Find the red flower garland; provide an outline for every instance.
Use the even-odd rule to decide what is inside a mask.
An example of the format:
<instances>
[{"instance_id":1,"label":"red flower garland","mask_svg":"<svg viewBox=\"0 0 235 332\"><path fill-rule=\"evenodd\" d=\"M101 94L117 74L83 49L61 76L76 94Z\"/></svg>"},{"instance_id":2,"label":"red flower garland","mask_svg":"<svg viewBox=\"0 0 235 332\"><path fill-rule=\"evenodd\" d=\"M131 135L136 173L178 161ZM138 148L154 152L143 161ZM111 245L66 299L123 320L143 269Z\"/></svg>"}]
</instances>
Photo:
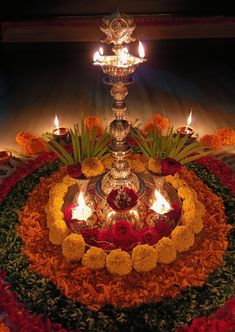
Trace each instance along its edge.
<instances>
[{"instance_id":1,"label":"red flower garland","mask_svg":"<svg viewBox=\"0 0 235 332\"><path fill-rule=\"evenodd\" d=\"M197 318L193 319L192 324L189 326L185 327L181 327L177 329L177 332L198 332L202 331L219 332L231 332L235 331L235 298L233 298L227 301L222 309L219 308L215 313L208 317Z\"/></svg>"},{"instance_id":2,"label":"red flower garland","mask_svg":"<svg viewBox=\"0 0 235 332\"><path fill-rule=\"evenodd\" d=\"M10 290L10 284L4 282L4 277L5 279L6 273L1 271L0 276L0 312L4 313L3 318L4 323L11 329L12 327L12 331L25 331L48 332L56 331L59 332L67 332L67 329L62 328L61 324L56 323L52 323L49 319L45 319L40 315L34 315L30 314L28 310L24 308L24 305L17 300L17 296Z\"/></svg>"},{"instance_id":3,"label":"red flower garland","mask_svg":"<svg viewBox=\"0 0 235 332\"><path fill-rule=\"evenodd\" d=\"M221 181L226 187L230 189L230 190L233 194L235 197L235 178L233 170L231 169L227 166L221 161L217 159L215 159L209 156L208 156L200 158L195 163L200 164L204 166L221 180Z\"/></svg>"}]
</instances>

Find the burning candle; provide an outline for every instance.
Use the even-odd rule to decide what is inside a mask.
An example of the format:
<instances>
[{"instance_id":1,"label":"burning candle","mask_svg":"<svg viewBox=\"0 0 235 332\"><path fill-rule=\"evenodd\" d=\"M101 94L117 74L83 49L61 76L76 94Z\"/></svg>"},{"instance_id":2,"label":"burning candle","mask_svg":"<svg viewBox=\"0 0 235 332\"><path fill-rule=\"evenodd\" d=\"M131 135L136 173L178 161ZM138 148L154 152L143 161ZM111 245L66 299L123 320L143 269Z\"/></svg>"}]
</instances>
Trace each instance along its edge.
<instances>
[{"instance_id":1,"label":"burning candle","mask_svg":"<svg viewBox=\"0 0 235 332\"><path fill-rule=\"evenodd\" d=\"M189 137L191 137L194 133L194 132L191 126L190 127L192 120L192 110L191 110L187 120L187 125L182 127L177 128L177 133L180 134L180 137L183 137L187 135Z\"/></svg>"},{"instance_id":2,"label":"burning candle","mask_svg":"<svg viewBox=\"0 0 235 332\"><path fill-rule=\"evenodd\" d=\"M12 157L12 153L10 151L6 151L2 150L1 152L0 150L0 165L3 165L7 163L11 158Z\"/></svg>"},{"instance_id":3,"label":"burning candle","mask_svg":"<svg viewBox=\"0 0 235 332\"><path fill-rule=\"evenodd\" d=\"M80 192L77 198L77 203L78 205L73 209L72 210L72 219L80 220L82 221L86 221L91 217L92 213L92 209L86 204L83 193L81 192Z\"/></svg>"},{"instance_id":4,"label":"burning candle","mask_svg":"<svg viewBox=\"0 0 235 332\"><path fill-rule=\"evenodd\" d=\"M53 137L56 139L65 139L67 136L69 132L68 128L62 127L59 126L59 120L56 114L54 122L55 128L52 132Z\"/></svg>"},{"instance_id":5,"label":"burning candle","mask_svg":"<svg viewBox=\"0 0 235 332\"><path fill-rule=\"evenodd\" d=\"M145 53L143 45L141 42L142 41L139 41L139 46L138 48L140 59L141 57L142 61L145 55Z\"/></svg>"},{"instance_id":6,"label":"burning candle","mask_svg":"<svg viewBox=\"0 0 235 332\"><path fill-rule=\"evenodd\" d=\"M154 193L155 199L150 209L154 211L158 214L164 214L168 212L172 209L170 205L167 201L161 194L157 189L156 189Z\"/></svg>"}]
</instances>

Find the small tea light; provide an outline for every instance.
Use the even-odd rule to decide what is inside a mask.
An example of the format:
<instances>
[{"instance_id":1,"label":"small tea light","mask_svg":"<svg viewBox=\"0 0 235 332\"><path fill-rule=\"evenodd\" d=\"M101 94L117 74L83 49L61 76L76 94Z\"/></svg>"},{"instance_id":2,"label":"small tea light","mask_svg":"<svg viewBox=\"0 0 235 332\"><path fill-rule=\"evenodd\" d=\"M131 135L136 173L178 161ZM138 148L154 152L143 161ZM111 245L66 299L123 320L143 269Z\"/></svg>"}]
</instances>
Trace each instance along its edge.
<instances>
[{"instance_id":1,"label":"small tea light","mask_svg":"<svg viewBox=\"0 0 235 332\"><path fill-rule=\"evenodd\" d=\"M12 153L9 151L0 151L0 165L3 165L7 163L12 157Z\"/></svg>"},{"instance_id":2,"label":"small tea light","mask_svg":"<svg viewBox=\"0 0 235 332\"><path fill-rule=\"evenodd\" d=\"M192 121L192 111L191 109L189 116L187 120L187 126L184 126L177 128L176 132L180 135L180 137L188 136L189 138L193 136L194 135L194 131L190 125Z\"/></svg>"},{"instance_id":3,"label":"small tea light","mask_svg":"<svg viewBox=\"0 0 235 332\"><path fill-rule=\"evenodd\" d=\"M60 139L65 139L69 133L69 129L65 127L60 127L59 124L59 120L57 116L57 114L55 117L54 124L56 128L52 131L52 134L54 138L59 140Z\"/></svg>"}]
</instances>

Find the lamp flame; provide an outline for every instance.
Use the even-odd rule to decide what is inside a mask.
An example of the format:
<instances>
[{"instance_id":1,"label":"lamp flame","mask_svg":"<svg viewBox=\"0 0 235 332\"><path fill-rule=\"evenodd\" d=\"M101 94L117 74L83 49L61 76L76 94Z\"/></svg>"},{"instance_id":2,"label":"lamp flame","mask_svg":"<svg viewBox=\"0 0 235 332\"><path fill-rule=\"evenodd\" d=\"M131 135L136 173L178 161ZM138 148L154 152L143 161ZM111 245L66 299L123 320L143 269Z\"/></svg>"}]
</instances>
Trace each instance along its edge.
<instances>
[{"instance_id":1,"label":"lamp flame","mask_svg":"<svg viewBox=\"0 0 235 332\"><path fill-rule=\"evenodd\" d=\"M99 51L97 51L94 53L93 60L95 62L99 61L100 57L100 55Z\"/></svg>"},{"instance_id":2,"label":"lamp flame","mask_svg":"<svg viewBox=\"0 0 235 332\"><path fill-rule=\"evenodd\" d=\"M191 110L187 120L187 125L190 126L192 121L192 108Z\"/></svg>"},{"instance_id":3,"label":"lamp flame","mask_svg":"<svg viewBox=\"0 0 235 332\"><path fill-rule=\"evenodd\" d=\"M92 215L92 211L90 207L86 204L83 193L81 192L80 192L77 198L77 203L78 205L73 209L72 210L72 219L87 221L90 216Z\"/></svg>"},{"instance_id":4,"label":"lamp flame","mask_svg":"<svg viewBox=\"0 0 235 332\"><path fill-rule=\"evenodd\" d=\"M102 56L104 54L103 49L101 46L99 49L99 54Z\"/></svg>"},{"instance_id":5,"label":"lamp flame","mask_svg":"<svg viewBox=\"0 0 235 332\"><path fill-rule=\"evenodd\" d=\"M139 49L138 47L139 51L139 56L143 59L145 55L144 47L143 46L140 40L139 43Z\"/></svg>"},{"instance_id":6,"label":"lamp flame","mask_svg":"<svg viewBox=\"0 0 235 332\"><path fill-rule=\"evenodd\" d=\"M54 124L56 128L59 128L59 120L56 114L54 121Z\"/></svg>"},{"instance_id":7,"label":"lamp flame","mask_svg":"<svg viewBox=\"0 0 235 332\"><path fill-rule=\"evenodd\" d=\"M154 193L155 197L155 200L153 204L150 208L151 209L155 211L156 213L160 214L164 214L170 211L171 210L171 206L170 205L167 201L161 194L157 189L156 189Z\"/></svg>"},{"instance_id":8,"label":"lamp flame","mask_svg":"<svg viewBox=\"0 0 235 332\"><path fill-rule=\"evenodd\" d=\"M121 65L125 65L127 63L129 55L128 49L126 47L124 48L123 48L120 54L120 61Z\"/></svg>"}]
</instances>

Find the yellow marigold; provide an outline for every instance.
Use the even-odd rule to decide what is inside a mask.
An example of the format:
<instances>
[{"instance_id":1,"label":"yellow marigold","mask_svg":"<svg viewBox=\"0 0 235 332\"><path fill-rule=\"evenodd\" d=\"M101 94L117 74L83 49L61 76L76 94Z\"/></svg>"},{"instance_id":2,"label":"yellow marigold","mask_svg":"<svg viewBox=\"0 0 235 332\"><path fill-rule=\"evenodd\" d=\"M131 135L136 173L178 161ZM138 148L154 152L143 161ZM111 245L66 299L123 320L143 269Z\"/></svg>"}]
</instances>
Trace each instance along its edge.
<instances>
[{"instance_id":1,"label":"yellow marigold","mask_svg":"<svg viewBox=\"0 0 235 332\"><path fill-rule=\"evenodd\" d=\"M197 195L195 191L193 190L188 186L183 186L179 187L178 191L178 195L183 199L189 199L187 198L192 197L192 199L197 199Z\"/></svg>"},{"instance_id":2,"label":"yellow marigold","mask_svg":"<svg viewBox=\"0 0 235 332\"><path fill-rule=\"evenodd\" d=\"M85 242L82 236L83 235L72 233L65 238L62 243L62 253L64 257L71 261L73 261L80 260L84 253L85 249Z\"/></svg>"},{"instance_id":3,"label":"yellow marigold","mask_svg":"<svg viewBox=\"0 0 235 332\"><path fill-rule=\"evenodd\" d=\"M100 175L104 171L104 167L99 159L94 157L90 157L92 158L86 158L82 161L81 166L82 173L88 178L94 177Z\"/></svg>"},{"instance_id":4,"label":"yellow marigold","mask_svg":"<svg viewBox=\"0 0 235 332\"><path fill-rule=\"evenodd\" d=\"M68 187L73 185L76 184L77 184L77 180L76 179L71 177L68 175L66 175L63 179L63 184L65 185L66 191L67 192Z\"/></svg>"},{"instance_id":5,"label":"yellow marigold","mask_svg":"<svg viewBox=\"0 0 235 332\"><path fill-rule=\"evenodd\" d=\"M178 173L177 172L174 176L170 175L166 176L165 179L165 180L173 186L176 190L182 186L184 182L185 181L181 180Z\"/></svg>"},{"instance_id":6,"label":"yellow marigold","mask_svg":"<svg viewBox=\"0 0 235 332\"><path fill-rule=\"evenodd\" d=\"M196 212L196 209L195 200L190 197L188 198L183 200L183 202L182 206L183 212L185 212L190 211L194 216Z\"/></svg>"},{"instance_id":7,"label":"yellow marigold","mask_svg":"<svg viewBox=\"0 0 235 332\"><path fill-rule=\"evenodd\" d=\"M216 135L205 135L200 139L200 142L203 146L207 146L214 150L220 149L222 145L221 139Z\"/></svg>"},{"instance_id":8,"label":"yellow marigold","mask_svg":"<svg viewBox=\"0 0 235 332\"><path fill-rule=\"evenodd\" d=\"M229 128L221 128L217 130L215 134L218 138L219 137L222 143L222 145L231 145L235 144L235 131L233 129Z\"/></svg>"},{"instance_id":9,"label":"yellow marigold","mask_svg":"<svg viewBox=\"0 0 235 332\"><path fill-rule=\"evenodd\" d=\"M111 168L112 162L113 164L114 158L112 156L108 156L106 157L102 160L102 164L106 170L110 170Z\"/></svg>"},{"instance_id":10,"label":"yellow marigold","mask_svg":"<svg viewBox=\"0 0 235 332\"><path fill-rule=\"evenodd\" d=\"M144 156L138 155L132 155L128 158L128 162L130 166L132 171L135 172L140 173L145 171L145 169L146 159L142 157Z\"/></svg>"},{"instance_id":11,"label":"yellow marigold","mask_svg":"<svg viewBox=\"0 0 235 332\"><path fill-rule=\"evenodd\" d=\"M157 158L153 157L149 159L148 163L148 167L149 171L150 171L157 174L160 173L161 173L161 164L159 160Z\"/></svg>"},{"instance_id":12,"label":"yellow marigold","mask_svg":"<svg viewBox=\"0 0 235 332\"><path fill-rule=\"evenodd\" d=\"M200 233L203 228L203 224L202 219L200 216L194 215L193 216L189 213L191 212L186 212L182 215L182 219L181 220L183 225L188 227L188 228L192 230L192 232L196 234Z\"/></svg>"},{"instance_id":13,"label":"yellow marigold","mask_svg":"<svg viewBox=\"0 0 235 332\"><path fill-rule=\"evenodd\" d=\"M51 225L49 233L49 239L52 244L56 245L60 245L69 233L68 227L64 221L65 220L60 220L60 219L51 224Z\"/></svg>"},{"instance_id":14,"label":"yellow marigold","mask_svg":"<svg viewBox=\"0 0 235 332\"><path fill-rule=\"evenodd\" d=\"M194 235L193 233L188 227L184 226L178 226L172 231L171 236L171 237L175 245L177 251L180 252L184 252L188 250L194 243Z\"/></svg>"},{"instance_id":15,"label":"yellow marigold","mask_svg":"<svg viewBox=\"0 0 235 332\"><path fill-rule=\"evenodd\" d=\"M112 250L110 254L106 257L106 266L109 272L120 276L126 275L130 273L132 269L132 262L130 256L127 252L123 251L120 249L114 249L116 250Z\"/></svg>"},{"instance_id":16,"label":"yellow marigold","mask_svg":"<svg viewBox=\"0 0 235 332\"><path fill-rule=\"evenodd\" d=\"M197 217L203 218L205 216L206 212L205 206L199 201L197 199L196 204L196 213Z\"/></svg>"},{"instance_id":17,"label":"yellow marigold","mask_svg":"<svg viewBox=\"0 0 235 332\"><path fill-rule=\"evenodd\" d=\"M156 246L157 258L158 263L167 264L169 264L175 261L177 253L176 250L174 243L171 239L167 237L163 237L158 241Z\"/></svg>"},{"instance_id":18,"label":"yellow marigold","mask_svg":"<svg viewBox=\"0 0 235 332\"><path fill-rule=\"evenodd\" d=\"M91 248L87 250L87 252L83 255L82 260L82 264L86 267L93 270L100 270L105 267L106 261L106 257L107 255L103 249L96 247L91 247Z\"/></svg>"},{"instance_id":19,"label":"yellow marigold","mask_svg":"<svg viewBox=\"0 0 235 332\"><path fill-rule=\"evenodd\" d=\"M137 245L132 251L132 258L133 266L137 272L147 272L155 268L156 267L157 259L157 253L155 249L151 246L147 244L142 244L144 245Z\"/></svg>"}]
</instances>

